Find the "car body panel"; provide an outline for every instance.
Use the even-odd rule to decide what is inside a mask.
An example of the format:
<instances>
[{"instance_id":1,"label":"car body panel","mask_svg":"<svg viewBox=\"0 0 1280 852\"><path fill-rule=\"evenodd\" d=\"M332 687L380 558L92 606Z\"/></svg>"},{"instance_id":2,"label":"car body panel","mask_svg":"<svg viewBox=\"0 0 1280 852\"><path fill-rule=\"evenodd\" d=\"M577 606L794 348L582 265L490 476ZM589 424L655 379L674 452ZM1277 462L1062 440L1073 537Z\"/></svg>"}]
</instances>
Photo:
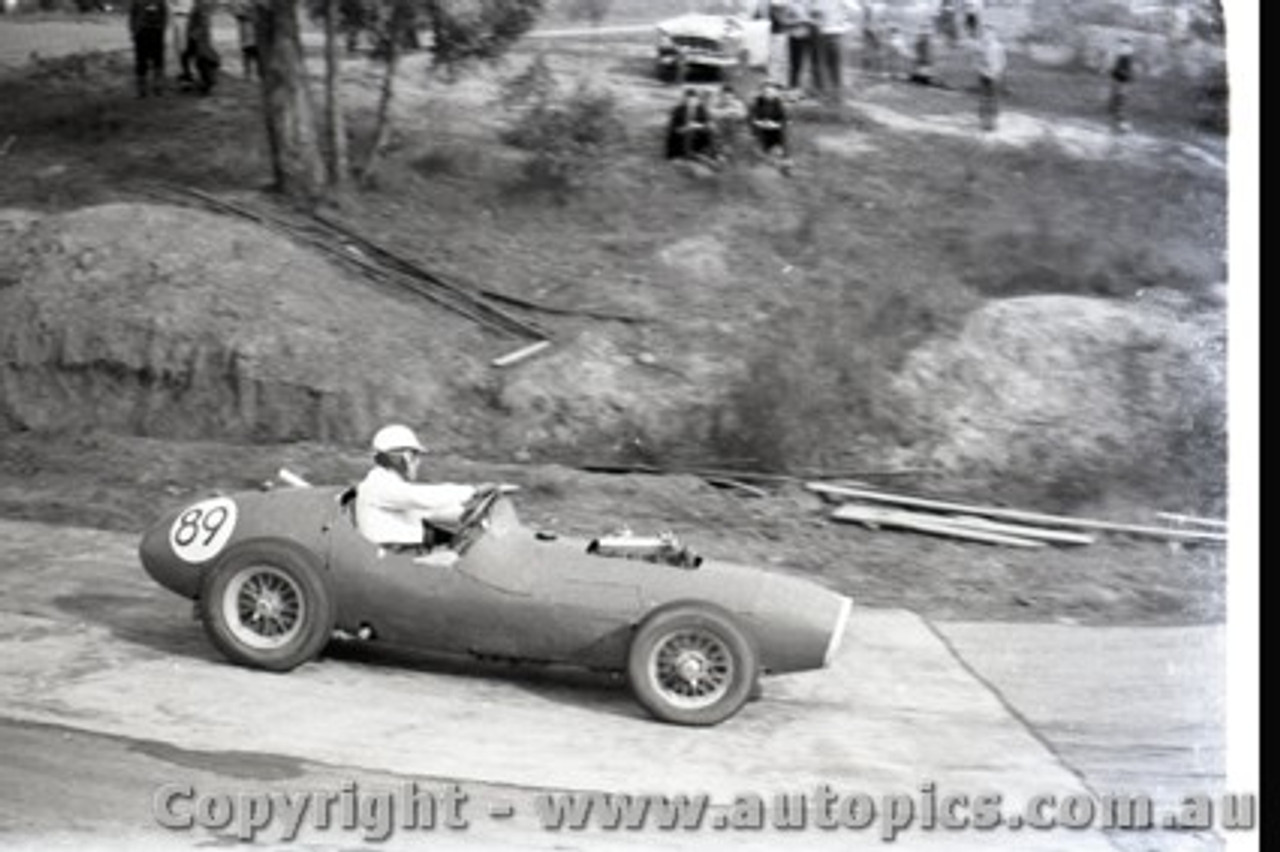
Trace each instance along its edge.
<instances>
[{"instance_id":1,"label":"car body panel","mask_svg":"<svg viewBox=\"0 0 1280 852\"><path fill-rule=\"evenodd\" d=\"M625 670L632 631L660 608L689 602L717 608L735 618L754 640L763 670L776 673L822 667L848 608L847 598L806 580L718 561L703 561L697 568L592 553L589 540L540 534L521 523L509 498L497 498L480 532L444 559L382 547L363 539L356 526L350 489L298 488L269 492L248 492L202 501L167 514L143 538L139 551L145 570L160 584L188 598L199 597L203 575L229 552L261 540L286 541L307 552L326 570L337 604L337 627L353 634L365 629L387 644L425 651L572 664L612 670ZM217 554L194 563L181 552L198 511L213 513L233 502L235 522ZM197 543L225 534L216 513Z\"/></svg>"}]
</instances>

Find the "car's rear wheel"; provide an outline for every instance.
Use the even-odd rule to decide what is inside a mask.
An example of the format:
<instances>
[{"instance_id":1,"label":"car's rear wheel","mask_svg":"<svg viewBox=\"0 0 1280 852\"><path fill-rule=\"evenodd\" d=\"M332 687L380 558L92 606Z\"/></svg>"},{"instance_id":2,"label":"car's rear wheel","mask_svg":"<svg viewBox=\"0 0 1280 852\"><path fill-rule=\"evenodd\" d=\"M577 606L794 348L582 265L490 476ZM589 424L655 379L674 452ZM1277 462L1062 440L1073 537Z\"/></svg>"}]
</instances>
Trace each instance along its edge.
<instances>
[{"instance_id":1,"label":"car's rear wheel","mask_svg":"<svg viewBox=\"0 0 1280 852\"><path fill-rule=\"evenodd\" d=\"M229 659L243 665L275 671L288 671L316 657L330 638L335 620L333 598L328 579L314 557L285 542L251 542L231 550L205 577L199 604L202 621L211 642Z\"/></svg>"},{"instance_id":2,"label":"car's rear wheel","mask_svg":"<svg viewBox=\"0 0 1280 852\"><path fill-rule=\"evenodd\" d=\"M728 614L710 606L690 604L659 611L645 621L634 635L629 654L628 677L637 700L659 719L677 724L701 726L718 724L736 714L750 697L758 676L757 654L749 637Z\"/></svg>"}]
</instances>

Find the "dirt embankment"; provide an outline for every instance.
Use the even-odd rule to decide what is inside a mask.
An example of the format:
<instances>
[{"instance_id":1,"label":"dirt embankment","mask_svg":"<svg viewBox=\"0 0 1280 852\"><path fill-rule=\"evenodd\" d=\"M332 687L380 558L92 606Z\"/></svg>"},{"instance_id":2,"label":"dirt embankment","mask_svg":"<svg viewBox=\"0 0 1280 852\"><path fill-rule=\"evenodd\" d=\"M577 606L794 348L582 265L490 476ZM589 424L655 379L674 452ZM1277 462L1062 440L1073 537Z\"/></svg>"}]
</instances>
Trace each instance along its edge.
<instances>
[{"instance_id":1,"label":"dirt embankment","mask_svg":"<svg viewBox=\"0 0 1280 852\"><path fill-rule=\"evenodd\" d=\"M894 384L903 417L903 429L920 461L981 481L1005 481L1024 493L1039 491L1056 503L1068 505L1099 499L1116 490L1146 496L1180 493L1199 503L1201 511L1224 511L1223 473L1226 461L1226 325L1222 305L1195 305L1188 297L1169 291L1151 291L1122 302L1070 296L1042 296L997 300L971 315L957 338L932 341L913 352Z\"/></svg>"},{"instance_id":2,"label":"dirt embankment","mask_svg":"<svg viewBox=\"0 0 1280 852\"><path fill-rule=\"evenodd\" d=\"M419 425L436 445L487 457L634 454L638 437L667 449L722 429L730 395L740 390L744 367L708 345L683 353L649 352L639 342L593 330L565 338L551 353L506 373L486 366L495 344L465 322L350 276L301 247L253 225L171 206L117 204L43 217L15 211L0 215L0 424L37 431L91 425L124 434L192 439L362 443L378 423L394 418ZM1096 501L1115 489L1149 496L1174 492L1198 495L1178 507L1211 507L1221 493L1225 448L1225 326L1221 307L1158 291L1125 302L1055 295L996 300L972 314L958 335L932 338L911 353L883 395L896 416L891 435L869 436L891 462L927 466L994 492L1046 498L1041 505Z\"/></svg>"},{"instance_id":3,"label":"dirt embankment","mask_svg":"<svg viewBox=\"0 0 1280 852\"><path fill-rule=\"evenodd\" d=\"M129 434L181 438L216 437L235 440L363 440L378 423L388 418L433 419L441 436L460 431L439 403L477 384L475 362L460 355L467 347L469 330L411 312L395 296L352 281L312 254L262 229L195 211L152 205L114 204L44 218L12 211L0 218L0 420L23 429L75 428L88 425Z\"/></svg>"}]
</instances>

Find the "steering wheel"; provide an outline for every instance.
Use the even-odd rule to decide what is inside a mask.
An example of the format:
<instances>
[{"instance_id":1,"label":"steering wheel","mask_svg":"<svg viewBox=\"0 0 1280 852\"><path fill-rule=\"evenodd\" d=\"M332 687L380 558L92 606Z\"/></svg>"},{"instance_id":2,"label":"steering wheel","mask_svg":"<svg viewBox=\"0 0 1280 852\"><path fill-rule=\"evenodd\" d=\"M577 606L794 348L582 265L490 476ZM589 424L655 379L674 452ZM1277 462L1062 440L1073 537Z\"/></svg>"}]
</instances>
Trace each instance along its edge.
<instances>
[{"instance_id":1,"label":"steering wheel","mask_svg":"<svg viewBox=\"0 0 1280 852\"><path fill-rule=\"evenodd\" d=\"M457 537L463 537L468 533L486 517L496 501L504 493L498 485L486 485L480 487L468 503L463 513L459 519Z\"/></svg>"}]
</instances>

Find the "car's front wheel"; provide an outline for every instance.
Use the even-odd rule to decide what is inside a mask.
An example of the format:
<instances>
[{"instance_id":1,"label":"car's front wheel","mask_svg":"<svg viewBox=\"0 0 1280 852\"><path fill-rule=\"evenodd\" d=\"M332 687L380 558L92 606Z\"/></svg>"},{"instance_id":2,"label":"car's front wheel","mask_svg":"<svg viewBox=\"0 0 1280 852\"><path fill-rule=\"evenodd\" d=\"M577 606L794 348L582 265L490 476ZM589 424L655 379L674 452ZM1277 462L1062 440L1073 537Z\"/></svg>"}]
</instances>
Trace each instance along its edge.
<instances>
[{"instance_id":1,"label":"car's front wheel","mask_svg":"<svg viewBox=\"0 0 1280 852\"><path fill-rule=\"evenodd\" d=\"M633 691L639 702L660 720L685 725L704 726L717 724L736 714L751 696L759 674L755 649L749 637L727 613L709 606L689 604L659 611L644 622L634 636L629 653L628 676Z\"/></svg>"},{"instance_id":2,"label":"car's front wheel","mask_svg":"<svg viewBox=\"0 0 1280 852\"><path fill-rule=\"evenodd\" d=\"M206 575L199 604L203 625L213 645L232 661L243 665L275 671L288 671L318 656L331 635L335 620L333 598L327 577L312 555L285 542L251 542L232 550Z\"/></svg>"}]
</instances>

